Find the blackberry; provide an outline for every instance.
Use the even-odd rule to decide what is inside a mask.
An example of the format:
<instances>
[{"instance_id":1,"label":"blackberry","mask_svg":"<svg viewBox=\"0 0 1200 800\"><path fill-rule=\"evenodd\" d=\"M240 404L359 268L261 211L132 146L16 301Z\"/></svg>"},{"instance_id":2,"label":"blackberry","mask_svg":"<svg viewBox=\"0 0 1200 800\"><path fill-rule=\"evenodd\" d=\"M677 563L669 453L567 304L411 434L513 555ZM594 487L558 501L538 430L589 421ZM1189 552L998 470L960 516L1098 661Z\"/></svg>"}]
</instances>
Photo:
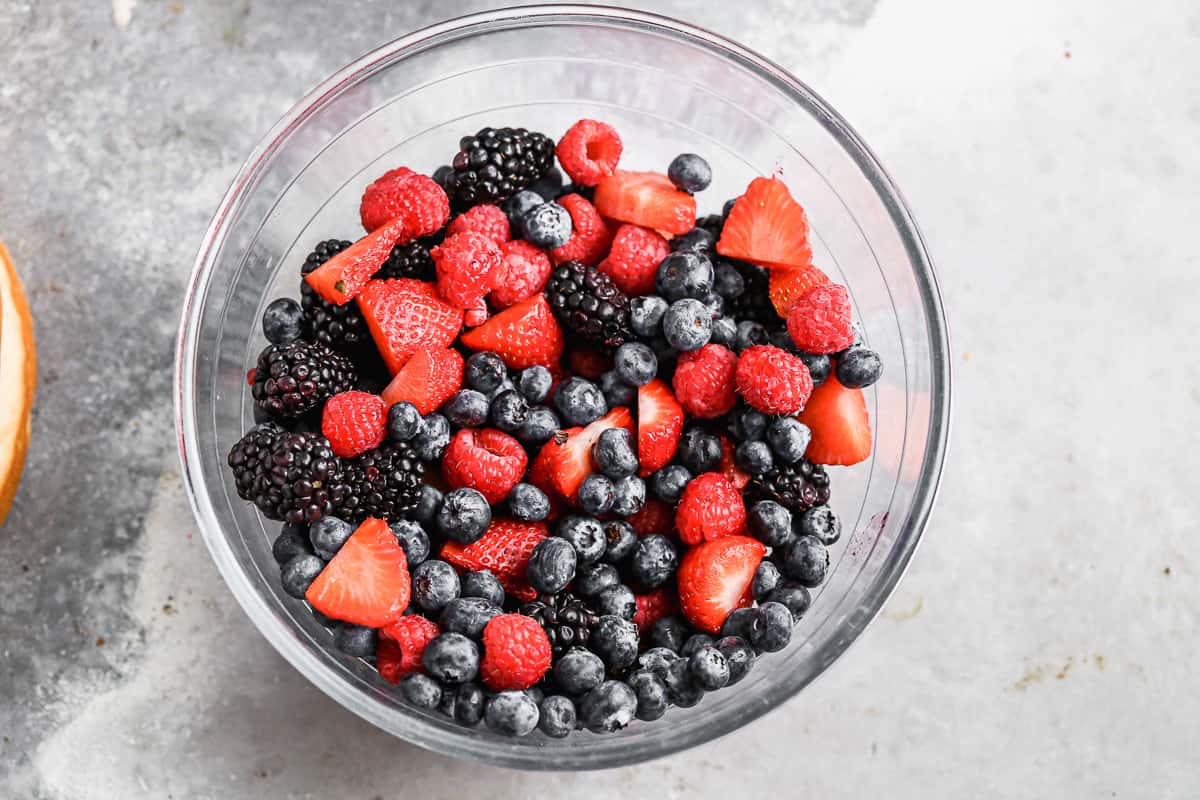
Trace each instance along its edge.
<instances>
[{"instance_id":1,"label":"blackberry","mask_svg":"<svg viewBox=\"0 0 1200 800\"><path fill-rule=\"evenodd\" d=\"M393 522L411 517L420 499L424 466L407 443L390 441L379 447L344 462L343 477L347 487L346 496L339 510L340 516L356 523L369 516Z\"/></svg>"},{"instance_id":2,"label":"blackberry","mask_svg":"<svg viewBox=\"0 0 1200 800\"><path fill-rule=\"evenodd\" d=\"M313 338L318 343L343 352L354 353L371 343L369 331L356 303L351 302L338 306L326 301L302 279L300 288L302 308ZM351 241L331 239L319 243L307 257L301 268L301 275L307 275L335 255L351 245Z\"/></svg>"},{"instance_id":3,"label":"blackberry","mask_svg":"<svg viewBox=\"0 0 1200 800\"><path fill-rule=\"evenodd\" d=\"M823 466L814 464L805 458L793 465L778 463L763 474L752 478L746 489L747 503L759 500L772 500L795 513L801 513L813 507L826 505L830 498L829 478Z\"/></svg>"},{"instance_id":4,"label":"blackberry","mask_svg":"<svg viewBox=\"0 0 1200 800\"><path fill-rule=\"evenodd\" d=\"M737 261L726 261L736 269L743 279L745 288L741 295L727 300L726 315L740 321L752 321L760 323L770 332L780 329L785 325L785 321L777 314L769 295L769 274L765 269L749 263Z\"/></svg>"},{"instance_id":5,"label":"blackberry","mask_svg":"<svg viewBox=\"0 0 1200 800\"><path fill-rule=\"evenodd\" d=\"M435 266L429 248L421 241L414 241L403 244L396 244L376 275L379 278L410 278L432 282L435 278Z\"/></svg>"},{"instance_id":6,"label":"blackberry","mask_svg":"<svg viewBox=\"0 0 1200 800\"><path fill-rule=\"evenodd\" d=\"M253 427L231 448L228 458L239 497L254 503L267 518L294 524L312 523L333 512L346 499L347 489L343 475L343 463L333 453L328 442L324 437L311 433L291 433L270 422Z\"/></svg>"},{"instance_id":7,"label":"blackberry","mask_svg":"<svg viewBox=\"0 0 1200 800\"><path fill-rule=\"evenodd\" d=\"M274 417L291 418L298 417L315 408L334 395L352 389L359 377L352 361L344 355L333 351L323 345L297 340L283 345L270 345L259 356L253 378L252 395L258 407Z\"/></svg>"},{"instance_id":8,"label":"blackberry","mask_svg":"<svg viewBox=\"0 0 1200 800\"><path fill-rule=\"evenodd\" d=\"M573 647L586 645L599 621L599 615L583 600L568 592L560 592L552 595L542 595L520 607L520 613L533 618L542 625L552 646L553 657L555 661Z\"/></svg>"},{"instance_id":9,"label":"blackberry","mask_svg":"<svg viewBox=\"0 0 1200 800\"><path fill-rule=\"evenodd\" d=\"M520 128L488 128L481 129L476 135L462 138L459 143L459 151L452 160L453 173L446 178L446 189L454 208L463 210L477 204L501 201L534 183L552 167L554 162L554 142L544 134Z\"/></svg>"},{"instance_id":10,"label":"blackberry","mask_svg":"<svg viewBox=\"0 0 1200 800\"><path fill-rule=\"evenodd\" d=\"M633 338L630 326L630 300L614 283L609 276L578 261L569 261L557 266L546 285L546 295L553 312L566 327L580 338L599 345L614 348Z\"/></svg>"}]
</instances>

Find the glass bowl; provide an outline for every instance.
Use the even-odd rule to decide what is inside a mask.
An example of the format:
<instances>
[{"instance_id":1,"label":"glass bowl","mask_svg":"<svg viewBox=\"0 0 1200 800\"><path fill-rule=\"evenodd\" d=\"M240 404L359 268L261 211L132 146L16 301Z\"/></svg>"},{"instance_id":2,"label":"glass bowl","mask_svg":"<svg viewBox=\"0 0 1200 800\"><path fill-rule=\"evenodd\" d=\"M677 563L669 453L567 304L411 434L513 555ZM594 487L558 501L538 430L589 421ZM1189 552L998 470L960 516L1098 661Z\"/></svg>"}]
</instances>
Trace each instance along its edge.
<instances>
[{"instance_id":1,"label":"glass bowl","mask_svg":"<svg viewBox=\"0 0 1200 800\"><path fill-rule=\"evenodd\" d=\"M336 73L296 105L252 152L215 214L197 257L183 312L177 355L177 427L185 481L201 532L230 589L271 644L314 684L351 711L398 737L439 752L506 766L537 769L588 769L628 764L682 750L730 732L783 703L827 668L860 634L892 592L914 552L934 501L948 438L950 376L946 325L929 257L904 200L875 157L831 107L786 71L734 42L677 21L633 11L589 6L537 6L488 12L436 25L382 46ZM692 709L673 709L658 723L635 723L614 736L580 732L562 741L534 735L514 741L407 707L367 663L333 651L330 635L299 602L283 594L270 546L277 529L237 496L224 458L231 446L254 422L245 373L265 343L258 321L265 304L279 295L298 296L298 268L316 241L359 236L357 205L363 189L377 175L401 163L427 172L450 159L460 137L485 126L527 126L557 136L581 116L612 122L625 140L625 168L661 170L679 152L699 152L711 163L716 180L699 198L702 213L714 213L758 174L779 174L808 211L817 265L849 287L864 340L886 363L883 379L867 392L875 439L872 459L850 469L832 468L833 505L845 524L828 577L784 652L763 656L736 690L712 693Z\"/></svg>"}]
</instances>

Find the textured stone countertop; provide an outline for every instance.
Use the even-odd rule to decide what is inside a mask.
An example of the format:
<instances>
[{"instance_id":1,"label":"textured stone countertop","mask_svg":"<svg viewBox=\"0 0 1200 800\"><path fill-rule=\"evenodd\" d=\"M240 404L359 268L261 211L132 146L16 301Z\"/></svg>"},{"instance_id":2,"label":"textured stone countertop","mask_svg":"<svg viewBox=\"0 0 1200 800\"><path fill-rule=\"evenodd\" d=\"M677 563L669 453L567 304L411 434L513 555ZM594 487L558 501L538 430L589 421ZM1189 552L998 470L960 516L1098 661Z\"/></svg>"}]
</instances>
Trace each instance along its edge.
<instances>
[{"instance_id":1,"label":"textured stone countertop","mask_svg":"<svg viewBox=\"0 0 1200 800\"><path fill-rule=\"evenodd\" d=\"M199 538L181 489L171 415L172 342L185 278L209 216L249 148L306 89L361 52L418 26L494 3L139 0L47 3L13 0L0 4L0 233L24 273L37 320L41 372L32 448L16 506L0 537L0 796L15 798L351 798L702 797L1193 798L1200 780L1200 630L1196 431L1200 429L1200 276L1195 231L1200 206L1200 10L1193 1L776 0L743 4L667 0L643 5L724 31L791 68L845 113L905 189L937 262L956 346L956 429L938 510L911 571L875 626L807 693L730 737L667 760L585 776L524 774L458 764L394 740L336 706L279 658L232 600Z\"/></svg>"}]
</instances>

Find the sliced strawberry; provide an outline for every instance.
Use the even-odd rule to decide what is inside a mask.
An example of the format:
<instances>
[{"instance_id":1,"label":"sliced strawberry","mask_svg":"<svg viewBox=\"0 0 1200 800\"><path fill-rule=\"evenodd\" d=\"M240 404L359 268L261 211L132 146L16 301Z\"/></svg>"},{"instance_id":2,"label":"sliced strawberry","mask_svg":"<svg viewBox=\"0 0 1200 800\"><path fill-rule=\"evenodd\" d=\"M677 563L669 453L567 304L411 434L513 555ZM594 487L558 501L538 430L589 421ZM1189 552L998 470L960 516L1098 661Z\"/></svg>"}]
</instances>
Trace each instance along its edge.
<instances>
[{"instance_id":1,"label":"sliced strawberry","mask_svg":"<svg viewBox=\"0 0 1200 800\"><path fill-rule=\"evenodd\" d=\"M306 275L304 279L325 301L337 305L342 305L355 298L380 268L398 242L412 236L404 218L397 218L365 236Z\"/></svg>"},{"instance_id":2,"label":"sliced strawberry","mask_svg":"<svg viewBox=\"0 0 1200 800\"><path fill-rule=\"evenodd\" d=\"M665 175L651 172L628 172L619 170L610 176L602 178L596 188L594 202L596 209L605 217L676 235L683 234L696 225L696 202L693 196L677 189Z\"/></svg>"},{"instance_id":3,"label":"sliced strawberry","mask_svg":"<svg viewBox=\"0 0 1200 800\"><path fill-rule=\"evenodd\" d=\"M776 312L786 320L793 305L814 287L828 283L829 279L821 270L811 265L790 268L771 270L769 278L769 295Z\"/></svg>"},{"instance_id":4,"label":"sliced strawberry","mask_svg":"<svg viewBox=\"0 0 1200 800\"><path fill-rule=\"evenodd\" d=\"M647 594L635 595L636 611L632 621L636 624L640 632L644 634L654 622L677 613L680 609L677 591L673 586L665 585Z\"/></svg>"},{"instance_id":5,"label":"sliced strawberry","mask_svg":"<svg viewBox=\"0 0 1200 800\"><path fill-rule=\"evenodd\" d=\"M549 367L556 365L563 352L564 340L563 333L543 294L539 293L490 317L484 324L464 334L461 339L464 345L476 351L491 351L497 353L511 369L522 369L538 364Z\"/></svg>"},{"instance_id":6,"label":"sliced strawberry","mask_svg":"<svg viewBox=\"0 0 1200 800\"><path fill-rule=\"evenodd\" d=\"M382 393L383 400L389 405L404 401L412 403L423 416L436 410L462 387L464 370L464 359L456 350L445 348L438 349L423 347L416 351L398 372Z\"/></svg>"},{"instance_id":7,"label":"sliced strawberry","mask_svg":"<svg viewBox=\"0 0 1200 800\"><path fill-rule=\"evenodd\" d=\"M752 262L771 269L811 265L812 252L809 240L809 228L804 210L792 197L784 183L777 178L760 178L753 179L744 194L738 198L726 220L716 249L719 253L728 257Z\"/></svg>"},{"instance_id":8,"label":"sliced strawberry","mask_svg":"<svg viewBox=\"0 0 1200 800\"><path fill-rule=\"evenodd\" d=\"M674 458L682 432L684 416L682 408L665 382L657 378L638 389L638 455L640 466L639 473L643 478L659 470Z\"/></svg>"},{"instance_id":9,"label":"sliced strawberry","mask_svg":"<svg viewBox=\"0 0 1200 800\"><path fill-rule=\"evenodd\" d=\"M831 465L851 465L864 461L871 453L872 437L867 406L861 389L844 387L832 373L821 386L815 388L798 419L811 429L813 435L804 457L816 463Z\"/></svg>"},{"instance_id":10,"label":"sliced strawberry","mask_svg":"<svg viewBox=\"0 0 1200 800\"><path fill-rule=\"evenodd\" d=\"M633 418L628 408L618 407L613 409L605 416L584 427L572 428L562 432L565 436L552 439L544 444L531 471L531 475L548 482L555 492L569 500L574 501L580 485L586 477L594 471L592 460L592 450L603 431L620 426L633 433Z\"/></svg>"},{"instance_id":11,"label":"sliced strawberry","mask_svg":"<svg viewBox=\"0 0 1200 800\"><path fill-rule=\"evenodd\" d=\"M426 347L437 349L449 347L454 341L462 327L463 312L442 300L433 284L413 279L371 280L358 296L358 304L377 347L391 373L396 374L417 350Z\"/></svg>"},{"instance_id":12,"label":"sliced strawberry","mask_svg":"<svg viewBox=\"0 0 1200 800\"><path fill-rule=\"evenodd\" d=\"M384 627L398 620L409 605L411 584L405 555L384 519L368 518L358 528L316 578L306 592L306 600L320 612L334 619L374 628Z\"/></svg>"},{"instance_id":13,"label":"sliced strawberry","mask_svg":"<svg viewBox=\"0 0 1200 800\"><path fill-rule=\"evenodd\" d=\"M532 600L538 593L525 581L525 572L532 551L540 541L549 535L547 526L540 522L521 522L503 519L494 519L486 533L471 545L464 545L449 539L443 546L440 553L442 559L460 568L472 571L489 570L497 577L507 592L522 600Z\"/></svg>"},{"instance_id":14,"label":"sliced strawberry","mask_svg":"<svg viewBox=\"0 0 1200 800\"><path fill-rule=\"evenodd\" d=\"M689 549L682 559L677 575L681 608L686 618L700 630L713 634L718 633L729 613L738 608L749 606L752 600L750 586L755 573L766 552L766 546L747 536L733 535L707 541Z\"/></svg>"}]
</instances>

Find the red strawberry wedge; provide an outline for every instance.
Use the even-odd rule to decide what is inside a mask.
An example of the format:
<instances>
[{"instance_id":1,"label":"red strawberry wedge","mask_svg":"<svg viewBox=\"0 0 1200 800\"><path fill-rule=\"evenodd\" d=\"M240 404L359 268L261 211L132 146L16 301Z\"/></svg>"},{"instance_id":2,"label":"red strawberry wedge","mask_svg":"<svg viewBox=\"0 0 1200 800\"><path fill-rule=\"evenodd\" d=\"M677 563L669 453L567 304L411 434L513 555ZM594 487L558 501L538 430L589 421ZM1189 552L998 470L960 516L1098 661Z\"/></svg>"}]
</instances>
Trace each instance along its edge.
<instances>
[{"instance_id":1,"label":"red strawberry wedge","mask_svg":"<svg viewBox=\"0 0 1200 800\"><path fill-rule=\"evenodd\" d=\"M677 235L685 233L696 225L696 203L694 197L675 188L666 175L650 172L627 172L618 170L613 174L600 180L596 187L594 202L596 208L603 217Z\"/></svg>"},{"instance_id":2,"label":"red strawberry wedge","mask_svg":"<svg viewBox=\"0 0 1200 800\"><path fill-rule=\"evenodd\" d=\"M374 628L380 628L392 624L402 616L410 601L411 583L405 555L385 520L369 518L363 522L311 584L305 595L308 602L320 612L334 619Z\"/></svg>"},{"instance_id":3,"label":"red strawberry wedge","mask_svg":"<svg viewBox=\"0 0 1200 800\"><path fill-rule=\"evenodd\" d=\"M755 263L770 269L806 266L812 262L812 252L809 240L809 228L804 210L792 197L784 183L777 178L760 178L752 180L745 193L739 197L727 218L716 251L725 256Z\"/></svg>"},{"instance_id":4,"label":"red strawberry wedge","mask_svg":"<svg viewBox=\"0 0 1200 800\"><path fill-rule=\"evenodd\" d=\"M326 302L341 306L355 298L380 268L398 242L410 237L411 233L404 218L398 217L367 235L333 257L303 278Z\"/></svg>"},{"instance_id":5,"label":"red strawberry wedge","mask_svg":"<svg viewBox=\"0 0 1200 800\"><path fill-rule=\"evenodd\" d=\"M496 352L511 369L522 369L535 365L554 367L562 355L564 344L563 333L543 294L539 293L526 300L516 304L493 316L480 326L462 335L462 343L473 350Z\"/></svg>"},{"instance_id":6,"label":"red strawberry wedge","mask_svg":"<svg viewBox=\"0 0 1200 800\"><path fill-rule=\"evenodd\" d=\"M416 351L424 347L447 348L453 343L462 327L464 313L442 300L433 284L409 278L371 280L358 296L358 304L377 347L391 374L395 375Z\"/></svg>"},{"instance_id":7,"label":"red strawberry wedge","mask_svg":"<svg viewBox=\"0 0 1200 800\"><path fill-rule=\"evenodd\" d=\"M553 491L573 502L584 479L593 472L592 451L602 432L610 428L621 427L633 432L633 417L626 407L616 407L605 416L584 427L578 427L565 430L563 439L553 438L544 444L531 471L531 476L547 482Z\"/></svg>"},{"instance_id":8,"label":"red strawberry wedge","mask_svg":"<svg viewBox=\"0 0 1200 800\"><path fill-rule=\"evenodd\" d=\"M416 351L398 372L382 393L383 400L389 405L404 401L412 403L423 416L436 410L460 389L463 382L464 360L456 350L445 348L436 349L423 347Z\"/></svg>"},{"instance_id":9,"label":"red strawberry wedge","mask_svg":"<svg viewBox=\"0 0 1200 800\"><path fill-rule=\"evenodd\" d=\"M540 522L521 522L496 518L482 537L468 546L451 540L445 541L440 552L441 558L459 568L472 571L489 570L496 576L507 592L520 599L527 601L536 597L537 593L525 580L525 574L530 556L538 543L549 535L547 526Z\"/></svg>"},{"instance_id":10,"label":"red strawberry wedge","mask_svg":"<svg viewBox=\"0 0 1200 800\"><path fill-rule=\"evenodd\" d=\"M727 617L733 610L751 605L750 586L755 573L766 552L766 546L747 536L733 535L707 541L689 549L684 556L677 572L680 602L683 615L698 629L713 634L718 633Z\"/></svg>"},{"instance_id":11,"label":"red strawberry wedge","mask_svg":"<svg viewBox=\"0 0 1200 800\"><path fill-rule=\"evenodd\" d=\"M657 378L638 389L638 457L640 465L639 475L645 477L659 470L674 458L682 432L684 416L683 409L665 382Z\"/></svg>"},{"instance_id":12,"label":"red strawberry wedge","mask_svg":"<svg viewBox=\"0 0 1200 800\"><path fill-rule=\"evenodd\" d=\"M870 423L864 395L861 389L844 387L832 373L824 384L814 389L808 403L797 418L812 430L812 438L804 456L815 463L830 465L852 465L862 462L870 455L872 446Z\"/></svg>"}]
</instances>

